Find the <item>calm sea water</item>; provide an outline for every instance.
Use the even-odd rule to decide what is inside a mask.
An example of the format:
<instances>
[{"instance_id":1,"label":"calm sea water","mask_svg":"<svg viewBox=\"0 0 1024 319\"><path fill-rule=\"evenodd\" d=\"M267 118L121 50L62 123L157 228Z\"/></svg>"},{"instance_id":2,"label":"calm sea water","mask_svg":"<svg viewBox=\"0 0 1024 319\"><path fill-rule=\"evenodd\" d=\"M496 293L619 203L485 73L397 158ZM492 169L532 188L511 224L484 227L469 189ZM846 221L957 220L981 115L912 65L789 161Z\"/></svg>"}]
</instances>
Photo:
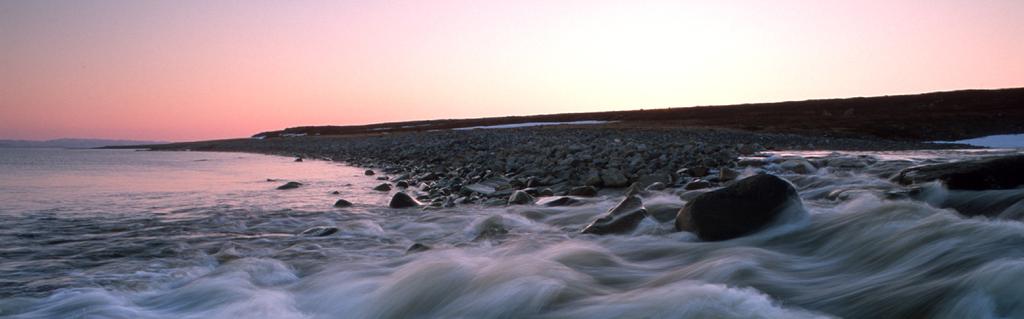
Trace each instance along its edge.
<instances>
[{"instance_id":1,"label":"calm sea water","mask_svg":"<svg viewBox=\"0 0 1024 319\"><path fill-rule=\"evenodd\" d=\"M1023 318L1024 310L1024 200L1024 190L956 192L928 184L917 201L888 196L907 191L884 178L904 166L986 155L991 152L838 153L805 151L804 156L858 158L867 164L861 168L823 168L810 175L789 174L765 167L796 184L805 203L805 218L747 237L716 243L698 242L692 234L672 232L672 223L647 220L633 234L609 236L579 235L578 231L621 199L621 194L608 193L571 208L468 206L442 210L386 209L389 194L369 190L380 181L362 174L362 169L321 161L293 162L292 158L228 153L0 149L0 317L21 318L794 318L851 317ZM644 197L648 209L677 209L690 194L673 190ZM948 207L970 204L985 210L990 217L963 218ZM301 232L314 227L336 227L338 231L326 236L306 236ZM295 190L275 190L287 180L305 184ZM430 245L429 252L407 253L413 243ZM352 208L332 208L339 197L356 203Z\"/></svg>"}]
</instances>

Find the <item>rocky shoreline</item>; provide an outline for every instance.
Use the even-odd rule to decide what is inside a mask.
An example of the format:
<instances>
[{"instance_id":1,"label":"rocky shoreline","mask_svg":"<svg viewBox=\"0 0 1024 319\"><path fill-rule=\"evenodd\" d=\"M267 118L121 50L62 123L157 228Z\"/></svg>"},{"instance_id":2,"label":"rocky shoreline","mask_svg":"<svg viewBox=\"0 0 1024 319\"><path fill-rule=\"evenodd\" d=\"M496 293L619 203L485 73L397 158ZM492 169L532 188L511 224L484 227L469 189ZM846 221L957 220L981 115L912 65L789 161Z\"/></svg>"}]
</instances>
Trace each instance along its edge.
<instances>
[{"instance_id":1,"label":"rocky shoreline","mask_svg":"<svg viewBox=\"0 0 1024 319\"><path fill-rule=\"evenodd\" d=\"M318 136L283 138L210 141L150 146L151 150L178 150L250 152L337 161L373 170L385 173L377 177L389 189L393 186L412 195L428 207L446 207L471 203L498 205L531 203L538 197L559 195L592 196L602 189L619 189L629 187L634 191L651 188L675 187L691 189L715 187L738 176L737 170L757 163L740 161L741 156L751 156L766 150L888 150L964 148L958 145L758 133L733 130L692 128L680 129L645 129L549 127L489 130L441 131L419 133L352 136ZM796 171L814 169L813 163L798 159L788 159L778 164L787 169Z\"/></svg>"}]
</instances>

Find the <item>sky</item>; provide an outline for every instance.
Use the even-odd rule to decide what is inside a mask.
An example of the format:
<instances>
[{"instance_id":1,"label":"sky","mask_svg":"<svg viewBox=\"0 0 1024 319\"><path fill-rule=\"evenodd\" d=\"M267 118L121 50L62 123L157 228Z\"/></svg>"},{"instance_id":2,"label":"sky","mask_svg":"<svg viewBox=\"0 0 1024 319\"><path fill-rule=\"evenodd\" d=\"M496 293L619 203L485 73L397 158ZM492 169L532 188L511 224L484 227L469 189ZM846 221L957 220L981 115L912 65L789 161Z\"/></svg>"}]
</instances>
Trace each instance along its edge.
<instances>
[{"instance_id":1,"label":"sky","mask_svg":"<svg viewBox=\"0 0 1024 319\"><path fill-rule=\"evenodd\" d=\"M1024 0L838 1L608 1L602 0L432 1L320 1L0 0L0 139L40 139L80 137L179 141L250 136L261 131L306 125L345 125L410 120L638 109L917 93L974 88L1024 87Z\"/></svg>"}]
</instances>

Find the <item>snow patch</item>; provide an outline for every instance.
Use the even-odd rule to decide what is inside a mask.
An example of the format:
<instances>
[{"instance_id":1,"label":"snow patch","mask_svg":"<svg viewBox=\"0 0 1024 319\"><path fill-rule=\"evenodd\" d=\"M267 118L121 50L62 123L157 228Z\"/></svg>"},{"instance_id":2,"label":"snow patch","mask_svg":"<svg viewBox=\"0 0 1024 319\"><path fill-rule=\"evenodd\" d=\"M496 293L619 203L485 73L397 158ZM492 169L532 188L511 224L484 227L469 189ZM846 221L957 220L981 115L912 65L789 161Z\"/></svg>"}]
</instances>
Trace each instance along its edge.
<instances>
[{"instance_id":1,"label":"snow patch","mask_svg":"<svg viewBox=\"0 0 1024 319\"><path fill-rule=\"evenodd\" d=\"M994 148L1024 148L1024 134L1007 134L1003 135L994 135L970 139L955 141L937 141L934 143L955 143Z\"/></svg>"},{"instance_id":2,"label":"snow patch","mask_svg":"<svg viewBox=\"0 0 1024 319\"><path fill-rule=\"evenodd\" d=\"M486 129L493 129L516 128L540 126L555 125L594 125L599 124L612 123L612 121L584 120L582 121L560 122L530 122L522 123L508 124L485 126L478 126L458 128L451 129L453 130L463 130Z\"/></svg>"}]
</instances>

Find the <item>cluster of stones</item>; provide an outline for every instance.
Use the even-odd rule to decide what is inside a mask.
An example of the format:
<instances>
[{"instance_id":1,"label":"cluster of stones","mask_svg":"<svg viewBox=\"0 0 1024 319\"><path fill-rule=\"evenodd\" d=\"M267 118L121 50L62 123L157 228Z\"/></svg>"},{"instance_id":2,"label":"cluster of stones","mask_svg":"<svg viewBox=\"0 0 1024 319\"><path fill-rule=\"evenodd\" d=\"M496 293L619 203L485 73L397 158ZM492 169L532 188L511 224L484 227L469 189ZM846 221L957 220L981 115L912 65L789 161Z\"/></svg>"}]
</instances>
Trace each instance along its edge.
<instances>
[{"instance_id":1,"label":"cluster of stones","mask_svg":"<svg viewBox=\"0 0 1024 319\"><path fill-rule=\"evenodd\" d=\"M376 168L390 175L390 184L382 184L375 189L388 192L392 185L413 186L423 193L417 197L432 206L447 207L463 203L504 204L523 204L533 202L535 197L558 195L593 196L600 188L624 188L635 183L643 187L657 183L667 186L687 186L691 189L714 186L717 181L735 178L734 168L738 156L764 150L759 144L712 144L699 141L677 140L666 134L653 134L639 137L594 130L558 130L558 136L545 135L543 130L525 130L510 134L500 130L491 132L474 132L470 134L445 134L443 139L408 141L414 135L360 139L344 145L320 144L316 154L331 154L330 158L359 166Z\"/></svg>"}]
</instances>

